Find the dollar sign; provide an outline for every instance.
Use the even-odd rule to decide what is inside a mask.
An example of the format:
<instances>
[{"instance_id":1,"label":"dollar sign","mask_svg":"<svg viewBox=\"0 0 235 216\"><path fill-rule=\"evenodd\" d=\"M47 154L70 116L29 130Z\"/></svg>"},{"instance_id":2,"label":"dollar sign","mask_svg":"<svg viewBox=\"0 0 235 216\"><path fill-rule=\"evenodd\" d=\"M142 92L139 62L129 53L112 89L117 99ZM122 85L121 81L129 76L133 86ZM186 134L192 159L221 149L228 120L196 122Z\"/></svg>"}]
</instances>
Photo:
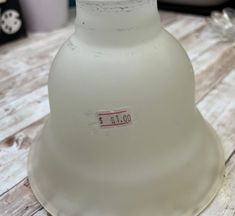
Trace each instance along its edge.
<instances>
[{"instance_id":1,"label":"dollar sign","mask_svg":"<svg viewBox=\"0 0 235 216\"><path fill-rule=\"evenodd\" d=\"M102 117L99 117L100 124L103 124L103 121Z\"/></svg>"}]
</instances>

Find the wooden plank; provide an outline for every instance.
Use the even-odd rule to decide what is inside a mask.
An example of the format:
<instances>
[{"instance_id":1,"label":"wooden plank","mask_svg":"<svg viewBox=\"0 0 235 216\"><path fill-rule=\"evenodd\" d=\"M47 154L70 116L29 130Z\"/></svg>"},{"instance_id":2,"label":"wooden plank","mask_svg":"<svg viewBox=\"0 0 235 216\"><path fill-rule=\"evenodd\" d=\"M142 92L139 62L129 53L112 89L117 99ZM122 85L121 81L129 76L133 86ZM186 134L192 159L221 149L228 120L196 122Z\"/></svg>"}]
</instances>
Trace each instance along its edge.
<instances>
[{"instance_id":1,"label":"wooden plank","mask_svg":"<svg viewBox=\"0 0 235 216\"><path fill-rule=\"evenodd\" d=\"M18 75L18 74L10 78L3 82L0 82L0 107L13 103L13 102L22 97L43 86L47 85L48 77L48 73L50 68L50 64L43 64L43 65L30 70L22 72L22 74ZM10 113L10 110L8 110L7 113Z\"/></svg>"},{"instance_id":2,"label":"wooden plank","mask_svg":"<svg viewBox=\"0 0 235 216\"><path fill-rule=\"evenodd\" d=\"M25 181L20 182L16 187L11 190L11 193L4 194L4 195L0 197L0 202L1 216L28 216L32 215L40 209L41 207L32 193L30 187L28 180L23 180Z\"/></svg>"},{"instance_id":3,"label":"wooden plank","mask_svg":"<svg viewBox=\"0 0 235 216\"><path fill-rule=\"evenodd\" d=\"M203 28L206 24L205 18L201 17L197 17L189 15L184 15L184 16L180 18L177 22L174 22L169 25L165 27L165 29L175 36L178 40L182 40L194 32L198 31L198 30ZM187 26L187 28L184 27Z\"/></svg>"},{"instance_id":4,"label":"wooden plank","mask_svg":"<svg viewBox=\"0 0 235 216\"><path fill-rule=\"evenodd\" d=\"M51 64L52 61L59 48L64 42L73 32L73 29L70 25L69 27L50 33L43 33L38 39L36 35L32 35L27 39L23 40L24 44L19 43L19 45L14 48L10 49L11 44L7 45L4 50L1 47L0 56L0 87L2 83L11 77L19 76L27 71L31 70L36 67L38 67L44 64Z\"/></svg>"},{"instance_id":5,"label":"wooden plank","mask_svg":"<svg viewBox=\"0 0 235 216\"><path fill-rule=\"evenodd\" d=\"M48 213L47 213L45 209L40 209L39 211L32 215L35 216L52 216Z\"/></svg>"},{"instance_id":6,"label":"wooden plank","mask_svg":"<svg viewBox=\"0 0 235 216\"><path fill-rule=\"evenodd\" d=\"M235 126L234 122L235 118L235 84L234 86L235 80L235 69L223 80L223 82L216 87L206 98L199 103L198 107L201 112L206 119L210 122L219 134L223 142L226 159L228 159L235 149Z\"/></svg>"},{"instance_id":7,"label":"wooden plank","mask_svg":"<svg viewBox=\"0 0 235 216\"><path fill-rule=\"evenodd\" d=\"M15 117L15 113L23 108L27 108L30 104L34 104L34 103L38 104L39 102L43 100L42 98L45 98L47 101L47 86L42 86L41 88L34 90L36 91L31 92L28 94L23 96L16 100L12 103L8 104L3 104L0 111L0 120L2 120L2 123L0 127L2 130L4 126L9 123L9 121L5 121L7 122L6 124L3 120L11 115L14 115ZM40 99L41 97L41 100ZM27 115L26 116L27 118Z\"/></svg>"},{"instance_id":8,"label":"wooden plank","mask_svg":"<svg viewBox=\"0 0 235 216\"><path fill-rule=\"evenodd\" d=\"M223 187L214 201L205 211L201 216L234 216L235 214L235 165L235 157L233 157L229 162L226 167L225 180Z\"/></svg>"},{"instance_id":9,"label":"wooden plank","mask_svg":"<svg viewBox=\"0 0 235 216\"><path fill-rule=\"evenodd\" d=\"M227 55L231 53L233 56L234 54L234 49L235 45L234 45L231 43L220 43L215 46L212 47L201 55L193 61L196 74L197 76L199 73L203 73L208 67L208 65L213 65L211 64L218 65L218 61L223 61L224 55Z\"/></svg>"},{"instance_id":10,"label":"wooden plank","mask_svg":"<svg viewBox=\"0 0 235 216\"><path fill-rule=\"evenodd\" d=\"M48 95L46 86L44 86L29 94L15 101L15 102L8 105L2 107L0 111L0 119L1 123L0 128L0 139L1 141L11 136L21 130L27 127L33 123L38 121L46 116L49 112Z\"/></svg>"},{"instance_id":11,"label":"wooden plank","mask_svg":"<svg viewBox=\"0 0 235 216\"><path fill-rule=\"evenodd\" d=\"M0 195L4 194L27 176L26 166L29 147L35 139L41 130L45 122L45 119L42 119L24 130L10 137L3 142L0 143L0 178L1 182L0 187Z\"/></svg>"},{"instance_id":12,"label":"wooden plank","mask_svg":"<svg viewBox=\"0 0 235 216\"><path fill-rule=\"evenodd\" d=\"M46 45L54 44L58 42L62 42L71 35L74 30L74 29L73 25L68 25L68 26L62 29L61 29L46 33L42 33L30 34L27 39L17 41L12 43L10 43L4 46L1 46L0 59L0 64L12 59L13 58L18 58L25 55L29 56L36 53L45 48L45 44Z\"/></svg>"},{"instance_id":13,"label":"wooden plank","mask_svg":"<svg viewBox=\"0 0 235 216\"><path fill-rule=\"evenodd\" d=\"M189 36L182 39L180 41L183 46L186 50L191 60L193 61L201 55L203 54L212 48L217 46L217 44L221 43L226 44L225 42L221 41L221 38L217 37L216 34L215 30L214 30L207 24L205 24L205 26L199 29L192 34L189 35Z\"/></svg>"},{"instance_id":14,"label":"wooden plank","mask_svg":"<svg viewBox=\"0 0 235 216\"><path fill-rule=\"evenodd\" d=\"M196 99L197 101L206 96L218 83L219 82L235 68L235 50L231 44L223 44L221 43L209 50L205 53L197 58L196 60L192 62L194 67L195 72L196 90Z\"/></svg>"},{"instance_id":15,"label":"wooden plank","mask_svg":"<svg viewBox=\"0 0 235 216\"><path fill-rule=\"evenodd\" d=\"M159 13L161 21L161 24L164 26L166 26L174 22L179 19L179 17L183 16L183 15L178 13L166 11L160 10Z\"/></svg>"},{"instance_id":16,"label":"wooden plank","mask_svg":"<svg viewBox=\"0 0 235 216\"><path fill-rule=\"evenodd\" d=\"M19 76L27 71L40 66L44 64L51 64L52 61L60 46L64 40L60 41L56 41L56 43L42 45L43 48L37 52L33 52L31 53L25 54L16 58L12 58L11 60L8 60L3 63L0 63L0 83L5 82L10 78L18 75Z\"/></svg>"}]
</instances>

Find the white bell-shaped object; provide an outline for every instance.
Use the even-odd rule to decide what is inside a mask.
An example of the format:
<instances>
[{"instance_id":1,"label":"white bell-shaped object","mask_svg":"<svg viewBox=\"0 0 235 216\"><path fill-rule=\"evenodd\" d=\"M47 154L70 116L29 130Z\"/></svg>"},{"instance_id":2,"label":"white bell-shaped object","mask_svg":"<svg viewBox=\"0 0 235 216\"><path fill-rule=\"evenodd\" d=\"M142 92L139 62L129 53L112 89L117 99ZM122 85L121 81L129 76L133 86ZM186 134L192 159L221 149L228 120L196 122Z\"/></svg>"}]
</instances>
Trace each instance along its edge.
<instances>
[{"instance_id":1,"label":"white bell-shaped object","mask_svg":"<svg viewBox=\"0 0 235 216\"><path fill-rule=\"evenodd\" d=\"M199 214L214 198L223 182L224 160L220 142L212 128L204 121L194 104L194 76L192 66L185 52L178 42L160 26L156 0L77 0L78 13L76 21L76 31L60 50L52 66L49 79L49 94L51 114L41 135L31 150L29 160L29 178L34 193L43 206L54 216L190 216Z\"/></svg>"}]
</instances>

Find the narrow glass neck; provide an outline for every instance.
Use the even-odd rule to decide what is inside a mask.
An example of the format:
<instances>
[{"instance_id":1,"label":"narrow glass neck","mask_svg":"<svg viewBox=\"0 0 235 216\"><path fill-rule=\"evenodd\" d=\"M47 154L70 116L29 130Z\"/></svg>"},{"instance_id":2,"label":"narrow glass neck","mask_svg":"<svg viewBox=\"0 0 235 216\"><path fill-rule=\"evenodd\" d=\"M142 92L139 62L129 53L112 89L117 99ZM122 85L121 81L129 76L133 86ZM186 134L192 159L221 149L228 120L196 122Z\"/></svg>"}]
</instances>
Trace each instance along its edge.
<instances>
[{"instance_id":1,"label":"narrow glass neck","mask_svg":"<svg viewBox=\"0 0 235 216\"><path fill-rule=\"evenodd\" d=\"M157 6L157 0L77 0L76 35L84 42L91 44L101 45L122 46L134 44L156 37L156 35L160 30L160 21Z\"/></svg>"}]
</instances>

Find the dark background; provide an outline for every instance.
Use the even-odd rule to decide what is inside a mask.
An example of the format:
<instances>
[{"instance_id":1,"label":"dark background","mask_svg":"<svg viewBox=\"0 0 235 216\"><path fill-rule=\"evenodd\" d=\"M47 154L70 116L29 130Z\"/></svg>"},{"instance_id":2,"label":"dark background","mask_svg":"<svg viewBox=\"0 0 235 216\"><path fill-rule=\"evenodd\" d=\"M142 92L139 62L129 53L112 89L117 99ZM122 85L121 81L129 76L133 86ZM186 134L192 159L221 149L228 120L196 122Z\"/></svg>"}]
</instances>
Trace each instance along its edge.
<instances>
[{"instance_id":1,"label":"dark background","mask_svg":"<svg viewBox=\"0 0 235 216\"><path fill-rule=\"evenodd\" d=\"M229 7L235 8L235 0L231 0L224 4L219 5L214 7L196 7L194 6L178 5L163 3L161 3L160 0L158 2L158 5L160 9L168 10L172 10L187 13L197 14L204 15L210 15L212 11L221 10L224 8Z\"/></svg>"}]
</instances>

